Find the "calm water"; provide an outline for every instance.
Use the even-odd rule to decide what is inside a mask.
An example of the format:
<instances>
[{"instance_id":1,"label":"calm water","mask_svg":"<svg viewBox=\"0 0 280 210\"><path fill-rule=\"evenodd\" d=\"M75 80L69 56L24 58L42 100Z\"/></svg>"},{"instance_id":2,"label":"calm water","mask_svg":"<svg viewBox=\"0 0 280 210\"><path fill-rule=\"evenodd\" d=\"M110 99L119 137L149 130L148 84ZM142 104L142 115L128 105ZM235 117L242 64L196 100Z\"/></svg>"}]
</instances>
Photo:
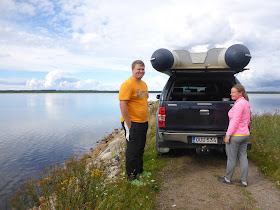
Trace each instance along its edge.
<instances>
[{"instance_id":1,"label":"calm water","mask_svg":"<svg viewBox=\"0 0 280 210\"><path fill-rule=\"evenodd\" d=\"M268 112L273 113L277 110L278 111L280 111L280 94L248 94L251 106L252 111L254 112L258 112L259 114L266 113Z\"/></svg>"},{"instance_id":2,"label":"calm water","mask_svg":"<svg viewBox=\"0 0 280 210\"><path fill-rule=\"evenodd\" d=\"M38 174L42 172L50 165L63 162L76 154L81 155L90 152L90 148L96 148L97 142L112 132L116 128L120 129L120 112L119 107L118 94L108 93L109 94L75 93L45 93L39 94L0 94L0 209L5 208L5 202L26 178L35 178ZM155 100L155 94L151 94L150 98Z\"/></svg>"},{"instance_id":3,"label":"calm water","mask_svg":"<svg viewBox=\"0 0 280 210\"><path fill-rule=\"evenodd\" d=\"M120 129L120 112L119 107L118 94L108 93L109 94L79 93L42 93L40 94L0 94L0 200L0 209L5 208L5 202L16 190L26 178L34 178L51 164L62 163L69 158L77 154L81 155L90 152L90 148L97 146L97 141L108 135L116 128ZM280 108L280 94L249 94L252 111L265 112L274 112L274 110ZM150 100L156 100L156 94L150 94Z\"/></svg>"}]
</instances>

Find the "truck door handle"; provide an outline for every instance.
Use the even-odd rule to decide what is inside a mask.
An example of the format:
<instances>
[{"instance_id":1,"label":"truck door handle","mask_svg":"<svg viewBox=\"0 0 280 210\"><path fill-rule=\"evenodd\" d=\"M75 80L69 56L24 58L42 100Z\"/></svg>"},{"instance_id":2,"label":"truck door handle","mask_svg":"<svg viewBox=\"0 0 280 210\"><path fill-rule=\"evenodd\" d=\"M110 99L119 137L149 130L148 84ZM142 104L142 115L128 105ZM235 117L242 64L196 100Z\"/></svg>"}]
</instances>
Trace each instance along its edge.
<instances>
[{"instance_id":1,"label":"truck door handle","mask_svg":"<svg viewBox=\"0 0 280 210\"><path fill-rule=\"evenodd\" d=\"M200 115L209 115L209 110L207 109L201 109L200 111Z\"/></svg>"}]
</instances>

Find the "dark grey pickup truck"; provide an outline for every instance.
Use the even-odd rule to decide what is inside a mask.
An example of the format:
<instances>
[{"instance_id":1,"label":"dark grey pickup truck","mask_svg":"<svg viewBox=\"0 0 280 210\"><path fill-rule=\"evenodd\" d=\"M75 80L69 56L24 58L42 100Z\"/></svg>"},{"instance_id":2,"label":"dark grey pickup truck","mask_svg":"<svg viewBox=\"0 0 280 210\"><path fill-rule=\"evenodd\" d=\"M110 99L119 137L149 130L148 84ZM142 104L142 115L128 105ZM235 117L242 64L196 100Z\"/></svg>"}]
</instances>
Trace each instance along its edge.
<instances>
[{"instance_id":1,"label":"dark grey pickup truck","mask_svg":"<svg viewBox=\"0 0 280 210\"><path fill-rule=\"evenodd\" d=\"M170 149L183 148L194 148L198 153L203 152L208 152L212 149L225 150L225 145L223 141L228 125L228 117L227 113L234 103L231 99L230 95L231 87L239 82L234 74L244 71L244 67L248 64L251 58L249 50L244 45L233 45L228 48L214 48L205 53L191 53L185 50L171 51L164 49L160 49L154 52L151 59L151 63L155 69L170 76L161 94L157 99L160 99L157 113L156 138L156 148L158 152L163 153L169 152Z\"/></svg>"}]
</instances>

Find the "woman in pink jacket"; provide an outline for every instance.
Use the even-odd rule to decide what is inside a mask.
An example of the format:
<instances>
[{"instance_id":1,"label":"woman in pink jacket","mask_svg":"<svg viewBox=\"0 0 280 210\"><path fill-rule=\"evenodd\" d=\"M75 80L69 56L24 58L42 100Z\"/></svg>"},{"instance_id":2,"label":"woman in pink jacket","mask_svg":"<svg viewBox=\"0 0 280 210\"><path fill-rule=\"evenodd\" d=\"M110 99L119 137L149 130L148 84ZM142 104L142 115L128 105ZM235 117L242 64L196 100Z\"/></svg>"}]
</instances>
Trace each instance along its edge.
<instances>
[{"instance_id":1,"label":"woman in pink jacket","mask_svg":"<svg viewBox=\"0 0 280 210\"><path fill-rule=\"evenodd\" d=\"M229 118L229 123L228 127L224 141L226 143L227 165L226 172L226 176L218 178L218 181L229 184L232 184L232 178L235 168L237 159L238 157L240 162L241 178L241 185L247 188L248 184L247 180L248 174L248 170L247 147L250 135L250 132L248 126L250 121L251 108L249 102L245 99L247 99L247 95L243 86L239 84L236 85L231 88L231 96L232 100L236 100L233 107L229 110L228 114Z\"/></svg>"}]
</instances>

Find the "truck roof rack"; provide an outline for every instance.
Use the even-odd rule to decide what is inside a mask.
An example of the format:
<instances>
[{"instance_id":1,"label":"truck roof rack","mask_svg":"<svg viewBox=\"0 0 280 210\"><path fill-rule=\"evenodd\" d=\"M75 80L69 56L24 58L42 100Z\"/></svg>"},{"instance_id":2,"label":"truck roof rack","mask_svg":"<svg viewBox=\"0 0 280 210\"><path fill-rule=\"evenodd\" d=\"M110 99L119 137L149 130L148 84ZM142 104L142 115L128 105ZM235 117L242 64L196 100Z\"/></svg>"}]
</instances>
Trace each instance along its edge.
<instances>
[{"instance_id":1,"label":"truck roof rack","mask_svg":"<svg viewBox=\"0 0 280 210\"><path fill-rule=\"evenodd\" d=\"M246 67L250 61L251 57L250 51L243 45L239 44L235 44L227 48L214 48L210 49L206 52L198 53L192 53L187 50L173 50L172 52L168 50L163 48L156 50L153 54L151 58L151 63L154 68L158 71L166 74L170 76L173 71L184 73L229 73L233 74L241 72L249 69L245 69L245 65Z\"/></svg>"}]
</instances>

